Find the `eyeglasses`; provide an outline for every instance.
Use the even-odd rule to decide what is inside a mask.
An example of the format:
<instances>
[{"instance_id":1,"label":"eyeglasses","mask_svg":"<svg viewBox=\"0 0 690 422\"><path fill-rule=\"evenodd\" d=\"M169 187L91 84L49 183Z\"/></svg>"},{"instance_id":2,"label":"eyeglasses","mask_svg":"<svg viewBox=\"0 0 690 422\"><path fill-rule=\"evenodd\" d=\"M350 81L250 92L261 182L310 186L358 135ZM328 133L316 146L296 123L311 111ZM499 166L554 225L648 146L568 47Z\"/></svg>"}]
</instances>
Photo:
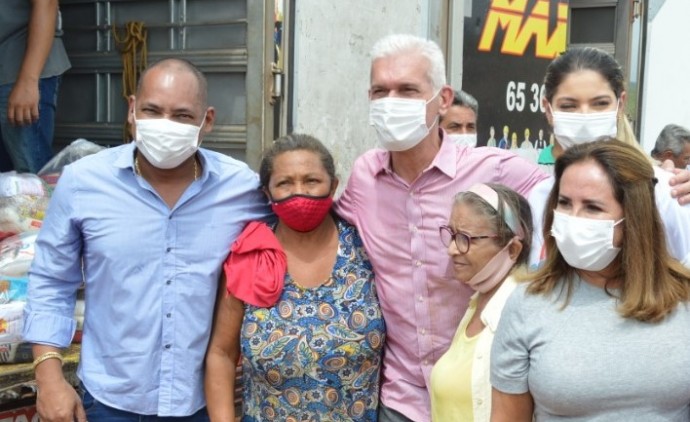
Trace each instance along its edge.
<instances>
[{"instance_id":1,"label":"eyeglasses","mask_svg":"<svg viewBox=\"0 0 690 422\"><path fill-rule=\"evenodd\" d=\"M476 239L498 238L498 235L491 235L471 236L462 232L455 232L448 226L439 226L439 232L441 240L445 247L449 247L451 241L454 240L457 248L460 253L466 253L469 251L471 240Z\"/></svg>"}]
</instances>

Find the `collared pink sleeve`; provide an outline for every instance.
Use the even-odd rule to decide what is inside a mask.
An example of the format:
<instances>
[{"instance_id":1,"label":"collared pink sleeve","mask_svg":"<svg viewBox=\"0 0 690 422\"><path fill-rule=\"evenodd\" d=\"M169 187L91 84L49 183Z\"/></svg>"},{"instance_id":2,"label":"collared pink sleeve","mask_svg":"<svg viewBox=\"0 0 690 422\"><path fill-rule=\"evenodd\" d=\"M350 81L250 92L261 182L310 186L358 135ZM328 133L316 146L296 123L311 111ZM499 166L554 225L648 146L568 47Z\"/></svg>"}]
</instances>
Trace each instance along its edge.
<instances>
[{"instance_id":1,"label":"collared pink sleeve","mask_svg":"<svg viewBox=\"0 0 690 422\"><path fill-rule=\"evenodd\" d=\"M339 216L353 225L357 226L356 215L356 211L357 207L356 202L356 196L352 184L354 184L354 178L351 174L345 189L337 199L334 204L334 210Z\"/></svg>"},{"instance_id":2,"label":"collared pink sleeve","mask_svg":"<svg viewBox=\"0 0 690 422\"><path fill-rule=\"evenodd\" d=\"M546 179L551 177L542 170L536 164L529 161L524 158L509 151L503 150L496 148L485 148L493 153L497 162L497 172L495 182L503 184L511 188L526 198L534 186Z\"/></svg>"}]
</instances>

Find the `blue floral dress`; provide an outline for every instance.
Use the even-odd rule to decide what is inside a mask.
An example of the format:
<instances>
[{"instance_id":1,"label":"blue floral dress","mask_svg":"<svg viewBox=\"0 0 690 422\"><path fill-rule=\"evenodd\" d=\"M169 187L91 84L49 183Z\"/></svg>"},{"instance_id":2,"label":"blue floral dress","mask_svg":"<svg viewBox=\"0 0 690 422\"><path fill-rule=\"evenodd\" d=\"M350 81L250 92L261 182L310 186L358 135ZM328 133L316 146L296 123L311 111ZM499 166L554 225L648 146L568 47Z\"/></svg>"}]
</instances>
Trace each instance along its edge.
<instances>
[{"instance_id":1,"label":"blue floral dress","mask_svg":"<svg viewBox=\"0 0 690 422\"><path fill-rule=\"evenodd\" d=\"M244 421L376 421L378 404L381 355L385 338L385 327L374 285L372 268L356 229L338 218L336 222L339 233L339 247L332 275L326 283L315 288L302 288L286 273L284 291L275 306L266 309L246 304L241 337Z\"/></svg>"}]
</instances>

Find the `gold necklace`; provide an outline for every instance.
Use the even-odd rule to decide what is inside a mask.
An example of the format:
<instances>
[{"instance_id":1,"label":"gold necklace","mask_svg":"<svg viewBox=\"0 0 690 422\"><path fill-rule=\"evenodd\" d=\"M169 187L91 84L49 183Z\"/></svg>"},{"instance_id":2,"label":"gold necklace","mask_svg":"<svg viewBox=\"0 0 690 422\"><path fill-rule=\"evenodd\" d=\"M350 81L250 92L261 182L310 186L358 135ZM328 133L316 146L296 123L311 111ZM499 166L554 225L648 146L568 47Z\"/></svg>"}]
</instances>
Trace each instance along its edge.
<instances>
[{"instance_id":1,"label":"gold necklace","mask_svg":"<svg viewBox=\"0 0 690 422\"><path fill-rule=\"evenodd\" d=\"M142 177L138 159L138 157L135 157L134 161L135 171L136 174ZM195 156L194 159L194 163L193 161L194 169L194 180L195 182L198 178L198 171L197 160Z\"/></svg>"}]
</instances>

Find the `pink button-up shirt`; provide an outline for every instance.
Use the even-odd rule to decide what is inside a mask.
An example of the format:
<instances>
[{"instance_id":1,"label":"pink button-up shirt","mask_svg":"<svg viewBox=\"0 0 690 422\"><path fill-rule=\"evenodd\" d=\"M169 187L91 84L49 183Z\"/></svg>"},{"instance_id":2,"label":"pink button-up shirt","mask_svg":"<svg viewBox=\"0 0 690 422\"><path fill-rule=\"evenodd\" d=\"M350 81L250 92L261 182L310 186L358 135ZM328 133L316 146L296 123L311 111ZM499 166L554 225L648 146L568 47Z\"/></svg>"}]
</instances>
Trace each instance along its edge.
<instances>
[{"instance_id":1,"label":"pink button-up shirt","mask_svg":"<svg viewBox=\"0 0 690 422\"><path fill-rule=\"evenodd\" d=\"M416 421L430 421L430 375L432 367L447 349L465 311L472 291L453 277L451 262L439 235L439 226L448 223L455 194L479 182L505 184L525 196L536 183L548 177L535 165L509 152L495 148L466 148L445 140L431 165L410 185L391 170L389 151L370 150L355 161L346 189L336 203L336 212L357 226L374 268L378 293L387 327L387 339L385 348L381 399L384 404Z\"/></svg>"}]
</instances>

